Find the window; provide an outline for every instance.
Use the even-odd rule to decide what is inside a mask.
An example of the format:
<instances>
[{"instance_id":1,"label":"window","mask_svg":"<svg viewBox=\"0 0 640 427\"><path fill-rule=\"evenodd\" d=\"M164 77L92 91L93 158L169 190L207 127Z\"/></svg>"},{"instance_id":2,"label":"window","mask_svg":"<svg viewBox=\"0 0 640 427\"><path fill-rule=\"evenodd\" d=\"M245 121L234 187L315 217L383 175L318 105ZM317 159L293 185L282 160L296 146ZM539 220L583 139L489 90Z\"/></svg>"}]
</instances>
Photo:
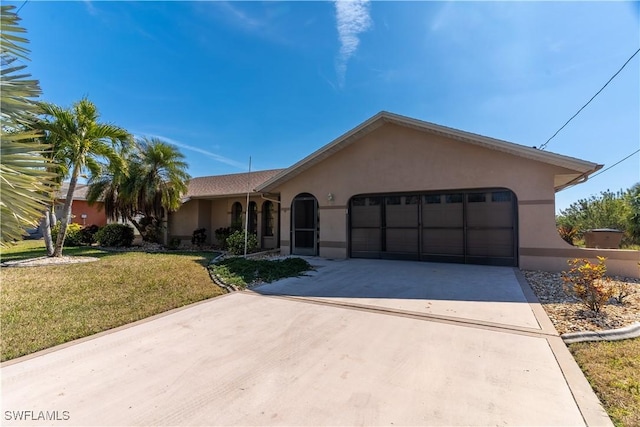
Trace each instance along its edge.
<instances>
[{"instance_id":1,"label":"window","mask_svg":"<svg viewBox=\"0 0 640 427\"><path fill-rule=\"evenodd\" d=\"M419 203L419 196L406 196L405 199L405 205L415 205Z\"/></svg>"},{"instance_id":2,"label":"window","mask_svg":"<svg viewBox=\"0 0 640 427\"><path fill-rule=\"evenodd\" d=\"M510 202L511 200L511 192L509 191L497 191L491 193L492 201L493 202Z\"/></svg>"},{"instance_id":3,"label":"window","mask_svg":"<svg viewBox=\"0 0 640 427\"><path fill-rule=\"evenodd\" d=\"M400 205L401 203L401 197L399 196L390 196L386 197L386 204L389 205Z\"/></svg>"},{"instance_id":4,"label":"window","mask_svg":"<svg viewBox=\"0 0 640 427\"><path fill-rule=\"evenodd\" d=\"M263 235L269 237L274 235L274 211L273 204L270 200L263 203L262 209L263 229Z\"/></svg>"},{"instance_id":5,"label":"window","mask_svg":"<svg viewBox=\"0 0 640 427\"><path fill-rule=\"evenodd\" d=\"M427 204L440 204L441 202L441 195L425 195L424 198L424 203Z\"/></svg>"},{"instance_id":6,"label":"window","mask_svg":"<svg viewBox=\"0 0 640 427\"><path fill-rule=\"evenodd\" d=\"M357 197L352 199L352 206L365 206L366 202L366 198L364 197Z\"/></svg>"},{"instance_id":7,"label":"window","mask_svg":"<svg viewBox=\"0 0 640 427\"><path fill-rule=\"evenodd\" d=\"M462 203L463 199L462 194L446 194L445 197L446 203Z\"/></svg>"},{"instance_id":8,"label":"window","mask_svg":"<svg viewBox=\"0 0 640 427\"><path fill-rule=\"evenodd\" d=\"M250 233L257 234L257 206L256 202L250 202L249 204L248 215L249 215L248 226L248 230Z\"/></svg>"},{"instance_id":9,"label":"window","mask_svg":"<svg viewBox=\"0 0 640 427\"><path fill-rule=\"evenodd\" d=\"M239 202L235 202L232 206L231 213L231 227L236 229L240 229L243 228L242 219L242 206Z\"/></svg>"},{"instance_id":10,"label":"window","mask_svg":"<svg viewBox=\"0 0 640 427\"><path fill-rule=\"evenodd\" d=\"M467 199L469 203L481 203L486 202L486 195L483 193L471 193L467 195L468 199Z\"/></svg>"}]
</instances>

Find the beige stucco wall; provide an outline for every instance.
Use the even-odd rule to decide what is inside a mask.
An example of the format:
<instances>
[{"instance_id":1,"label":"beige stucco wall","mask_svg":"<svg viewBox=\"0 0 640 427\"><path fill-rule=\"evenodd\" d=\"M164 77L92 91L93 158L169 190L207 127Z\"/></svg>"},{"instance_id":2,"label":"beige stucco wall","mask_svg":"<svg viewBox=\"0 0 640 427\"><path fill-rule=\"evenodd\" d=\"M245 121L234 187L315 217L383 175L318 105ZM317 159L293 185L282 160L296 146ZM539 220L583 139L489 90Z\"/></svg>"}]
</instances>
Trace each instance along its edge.
<instances>
[{"instance_id":1,"label":"beige stucco wall","mask_svg":"<svg viewBox=\"0 0 640 427\"><path fill-rule=\"evenodd\" d=\"M311 193L319 202L319 255L332 258L348 256L348 236L347 209L350 198L357 194L412 191L448 190L503 187L512 190L518 198L519 251L538 254L520 257L520 268L543 268L552 264L535 249L575 250L557 234L555 223L555 208L554 175L572 172L565 169L532 160L436 135L426 133L393 124L386 124L278 187L282 199L281 246L283 253L290 253L290 220L292 200L300 193ZM334 201L327 200L330 192Z\"/></svg>"},{"instance_id":2,"label":"beige stucco wall","mask_svg":"<svg viewBox=\"0 0 640 427\"><path fill-rule=\"evenodd\" d=\"M170 215L168 225L169 223L168 230L169 237L176 237L185 240L190 240L193 232L197 227L198 229L199 220L198 216L200 211L200 200L191 200L181 205L179 210Z\"/></svg>"},{"instance_id":3,"label":"beige stucco wall","mask_svg":"<svg viewBox=\"0 0 640 427\"><path fill-rule=\"evenodd\" d=\"M169 221L169 237L177 237L185 242L190 241L193 231L197 228L205 228L207 235L207 244L220 244L215 237L215 229L229 227L232 219L231 215L232 205L238 201L242 207L242 226L244 227L247 208L246 196L211 199L193 199L183 204L178 211L172 214ZM250 196L250 202L256 202L258 219L257 226L259 241L263 239L262 208L265 200L258 195ZM274 202L274 208L276 212L275 225L277 229L277 216L278 204ZM267 240L276 247L277 243L277 237Z\"/></svg>"}]
</instances>

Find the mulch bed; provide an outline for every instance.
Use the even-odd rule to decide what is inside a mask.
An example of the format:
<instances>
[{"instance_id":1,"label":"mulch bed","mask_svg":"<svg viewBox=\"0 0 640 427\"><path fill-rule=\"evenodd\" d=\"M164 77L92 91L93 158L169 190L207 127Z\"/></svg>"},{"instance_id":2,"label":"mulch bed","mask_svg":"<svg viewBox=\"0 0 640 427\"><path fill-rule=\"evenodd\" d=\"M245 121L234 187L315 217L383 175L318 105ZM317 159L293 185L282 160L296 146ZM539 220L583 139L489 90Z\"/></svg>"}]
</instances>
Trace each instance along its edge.
<instances>
[{"instance_id":1,"label":"mulch bed","mask_svg":"<svg viewBox=\"0 0 640 427\"><path fill-rule=\"evenodd\" d=\"M560 334L569 332L588 331L597 331L620 328L640 321L640 279L615 276L611 280L629 284L632 294L625 298L623 304L619 304L612 299L601 310L598 314L588 309L577 299L565 293L561 274L539 271L522 271L525 277L540 301L547 314Z\"/></svg>"}]
</instances>

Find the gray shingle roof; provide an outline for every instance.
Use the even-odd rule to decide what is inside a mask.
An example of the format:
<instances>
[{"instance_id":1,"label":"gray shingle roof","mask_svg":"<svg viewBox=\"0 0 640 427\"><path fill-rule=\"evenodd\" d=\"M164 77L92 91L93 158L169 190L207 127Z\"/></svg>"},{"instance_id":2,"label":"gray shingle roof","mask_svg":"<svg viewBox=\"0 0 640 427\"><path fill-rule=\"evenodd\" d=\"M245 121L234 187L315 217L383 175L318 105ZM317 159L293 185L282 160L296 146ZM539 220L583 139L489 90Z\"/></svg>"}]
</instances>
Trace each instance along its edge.
<instances>
[{"instance_id":1,"label":"gray shingle roof","mask_svg":"<svg viewBox=\"0 0 640 427\"><path fill-rule=\"evenodd\" d=\"M73 200L87 200L88 186L89 185L78 183L74 191L74 195ZM66 199L69 187L69 182L62 182L61 186L57 192L56 197L58 199L64 200Z\"/></svg>"},{"instance_id":2,"label":"gray shingle roof","mask_svg":"<svg viewBox=\"0 0 640 427\"><path fill-rule=\"evenodd\" d=\"M242 173L192 178L188 184L188 191L184 198L207 198L246 194L249 186L252 193L255 188L284 170L285 169L275 169L271 170L257 171L250 173L250 185L248 186L248 173ZM74 192L74 200L86 200L88 189L88 185L78 183ZM69 182L64 182L58 191L57 198L62 200L66 199Z\"/></svg>"},{"instance_id":3,"label":"gray shingle roof","mask_svg":"<svg viewBox=\"0 0 640 427\"><path fill-rule=\"evenodd\" d=\"M272 170L257 171L249 173L242 173L192 178L188 184L188 191L184 198L195 198L218 197L243 194L247 193L248 187L253 193L255 188L284 170L285 169L274 169ZM250 174L250 180L248 185L249 176Z\"/></svg>"}]
</instances>

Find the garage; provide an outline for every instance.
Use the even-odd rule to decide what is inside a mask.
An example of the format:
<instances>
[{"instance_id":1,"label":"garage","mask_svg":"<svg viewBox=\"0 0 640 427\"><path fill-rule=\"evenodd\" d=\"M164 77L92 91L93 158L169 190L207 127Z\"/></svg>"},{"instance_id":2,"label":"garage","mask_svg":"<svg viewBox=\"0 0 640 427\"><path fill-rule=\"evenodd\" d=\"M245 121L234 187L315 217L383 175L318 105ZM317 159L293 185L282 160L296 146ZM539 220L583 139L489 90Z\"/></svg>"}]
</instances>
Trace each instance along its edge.
<instances>
[{"instance_id":1,"label":"garage","mask_svg":"<svg viewBox=\"0 0 640 427\"><path fill-rule=\"evenodd\" d=\"M416 260L508 266L517 266L517 218L515 193L507 189L487 189L410 193L372 194L353 196L349 203L349 240L350 256L356 258L372 258Z\"/></svg>"}]
</instances>

